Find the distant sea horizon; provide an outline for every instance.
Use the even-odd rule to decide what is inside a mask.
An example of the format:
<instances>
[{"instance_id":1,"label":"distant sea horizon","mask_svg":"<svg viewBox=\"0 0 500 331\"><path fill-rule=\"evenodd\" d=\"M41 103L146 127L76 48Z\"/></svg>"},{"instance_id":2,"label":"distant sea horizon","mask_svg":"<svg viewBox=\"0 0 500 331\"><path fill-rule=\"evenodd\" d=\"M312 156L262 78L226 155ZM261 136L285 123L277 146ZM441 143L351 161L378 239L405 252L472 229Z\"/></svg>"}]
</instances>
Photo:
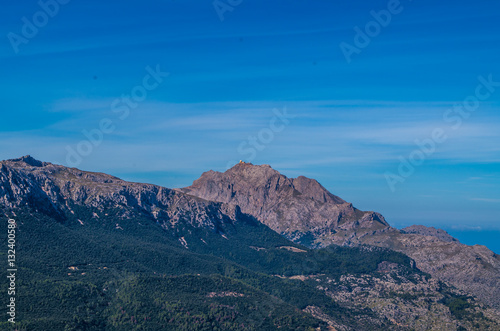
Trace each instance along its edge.
<instances>
[{"instance_id":1,"label":"distant sea horizon","mask_svg":"<svg viewBox=\"0 0 500 331\"><path fill-rule=\"evenodd\" d=\"M459 229L447 228L443 227L442 229L448 232L452 236L459 240L462 243L468 245L483 245L487 247L495 253L500 255L500 230L490 230L486 229L482 230L473 230Z\"/></svg>"},{"instance_id":2,"label":"distant sea horizon","mask_svg":"<svg viewBox=\"0 0 500 331\"><path fill-rule=\"evenodd\" d=\"M450 227L438 224L434 225L426 223L425 226L437 228L444 230L453 237L459 240L462 244L471 245L483 245L495 253L500 255L500 229L482 228L474 228L450 226ZM417 222L409 224L408 222L400 223L395 222L395 223L391 225L399 229L415 224L422 224Z\"/></svg>"}]
</instances>

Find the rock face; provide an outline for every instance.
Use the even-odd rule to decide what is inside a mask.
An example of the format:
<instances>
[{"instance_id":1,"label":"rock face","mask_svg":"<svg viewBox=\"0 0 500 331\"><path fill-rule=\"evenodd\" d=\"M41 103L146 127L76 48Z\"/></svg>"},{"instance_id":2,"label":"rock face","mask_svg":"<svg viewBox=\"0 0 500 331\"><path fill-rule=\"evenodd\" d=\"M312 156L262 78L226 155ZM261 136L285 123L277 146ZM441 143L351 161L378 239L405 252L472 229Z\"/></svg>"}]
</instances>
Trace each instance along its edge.
<instances>
[{"instance_id":1,"label":"rock face","mask_svg":"<svg viewBox=\"0 0 500 331\"><path fill-rule=\"evenodd\" d=\"M218 232L223 222L235 222L241 212L237 206L208 201L173 190L149 184L130 183L106 174L86 172L80 170L38 161L29 156L0 162L0 206L6 211L27 206L34 207L40 212L61 216L68 212L73 213L74 206L83 206L97 209L112 208L118 210L122 218L126 218L134 213L138 212L152 217L165 228L170 228L181 222L197 227L206 227Z\"/></svg>"},{"instance_id":2,"label":"rock face","mask_svg":"<svg viewBox=\"0 0 500 331\"><path fill-rule=\"evenodd\" d=\"M371 236L352 237L347 245L352 246L363 244L389 248L404 253L416 261L418 268L466 292L479 298L485 303L498 309L500 305L500 257L484 246L469 246L462 244L456 240L450 241L440 239L433 235L425 235L401 232L396 229L391 229L383 233L379 232ZM342 240L338 238L337 243L342 244Z\"/></svg>"},{"instance_id":3,"label":"rock face","mask_svg":"<svg viewBox=\"0 0 500 331\"><path fill-rule=\"evenodd\" d=\"M445 231L441 229L437 229L433 227L428 227L421 225L413 225L408 227L401 229L401 233L410 234L417 234L425 236L432 236L437 238L442 241L449 242L458 242L458 240L450 235Z\"/></svg>"},{"instance_id":4,"label":"rock face","mask_svg":"<svg viewBox=\"0 0 500 331\"><path fill-rule=\"evenodd\" d=\"M369 306L377 316L376 320L388 320L398 326L396 330L461 330L447 307L443 305L443 296L441 292L447 292L441 288L442 284L435 278L428 279L424 276L410 282L395 271L385 273L379 278L366 275L359 276L351 275L342 275L339 280L332 279L327 276L316 276L315 280L322 291L346 308L354 310L362 307ZM473 306L477 307L461 320L466 322L461 328L468 330L484 330L497 328L500 315L498 311L486 308L476 302ZM472 319L476 316L488 316L491 322L481 325ZM343 329L334 325L338 330ZM422 314L423 310L427 314Z\"/></svg>"},{"instance_id":5,"label":"rock face","mask_svg":"<svg viewBox=\"0 0 500 331\"><path fill-rule=\"evenodd\" d=\"M189 187L179 190L185 193L213 201L217 201L239 206L243 212L252 215L270 228L296 242L301 243L314 247L325 246L331 243L331 235L339 231L350 230L354 227L364 232L372 232L390 228L382 215L372 212L364 212L357 209L345 201L329 192L315 180L304 177L290 179L273 169L268 165L253 165L249 163L239 163L224 173L210 171L206 172Z\"/></svg>"},{"instance_id":6,"label":"rock face","mask_svg":"<svg viewBox=\"0 0 500 331\"><path fill-rule=\"evenodd\" d=\"M240 163L223 173L211 171L205 173L190 186L180 191L206 199L240 206L243 212L250 214L266 225L296 242L315 247L324 247L331 244L347 246L370 245L388 248L402 252L416 261L418 268L475 296L493 307L500 308L500 257L483 246L465 246L442 230L420 226L412 226L400 231L389 226L381 214L374 212L362 212L340 198L330 193L316 181L303 177L292 179L286 177L266 165L258 166L247 163Z\"/></svg>"}]
</instances>

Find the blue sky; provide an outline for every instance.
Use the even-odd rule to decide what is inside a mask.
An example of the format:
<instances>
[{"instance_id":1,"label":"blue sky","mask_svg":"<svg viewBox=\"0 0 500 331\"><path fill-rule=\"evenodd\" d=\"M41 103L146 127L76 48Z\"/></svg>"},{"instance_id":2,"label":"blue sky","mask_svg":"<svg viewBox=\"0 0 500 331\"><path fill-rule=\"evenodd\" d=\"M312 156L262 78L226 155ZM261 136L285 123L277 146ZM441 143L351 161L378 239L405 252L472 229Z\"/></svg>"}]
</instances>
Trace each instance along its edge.
<instances>
[{"instance_id":1,"label":"blue sky","mask_svg":"<svg viewBox=\"0 0 500 331\"><path fill-rule=\"evenodd\" d=\"M125 179L176 187L187 186L208 168L221 171L241 159L258 164L269 164L290 177L304 175L318 179L326 188L362 209L380 211L392 225L401 226L417 223L459 230L500 229L500 86L479 88L484 97L457 123L457 113L449 113L454 105L477 99L478 77L500 83L500 4L496 1L454 1L402 0L386 25L371 33L369 43L351 55L349 64L340 47L341 43L355 46L356 26L363 30L375 19L371 13L387 9L393 1L353 1L342 3L315 0L303 1L220 0L228 9L221 20L212 1L145 1L137 2L64 0L53 17L45 16L38 1L5 2L0 22L2 37L0 52L2 118L0 122L0 160L28 154L45 161L110 173ZM435 129L446 135L406 177L398 171L402 160L422 152L414 142L430 140ZM87 153L77 163L68 161L68 148L76 152L79 144ZM23 34L24 24L38 22L36 36ZM387 181L388 172L400 178L392 188ZM83 131L92 133L101 130L93 144ZM133 107L121 98L135 93ZM113 128L106 133L100 129L103 122ZM159 71L164 75L155 80L150 71ZM278 119L285 110L290 118ZM258 143L252 147L252 136Z\"/></svg>"}]
</instances>

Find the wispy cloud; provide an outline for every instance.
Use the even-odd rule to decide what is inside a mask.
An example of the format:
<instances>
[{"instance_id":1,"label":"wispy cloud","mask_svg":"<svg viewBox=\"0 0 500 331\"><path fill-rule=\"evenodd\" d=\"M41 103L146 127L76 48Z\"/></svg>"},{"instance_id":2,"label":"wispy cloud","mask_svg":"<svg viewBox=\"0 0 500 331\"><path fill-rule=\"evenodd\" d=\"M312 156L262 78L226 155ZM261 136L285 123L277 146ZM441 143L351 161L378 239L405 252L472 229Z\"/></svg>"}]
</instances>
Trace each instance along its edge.
<instances>
[{"instance_id":1,"label":"wispy cloud","mask_svg":"<svg viewBox=\"0 0 500 331\"><path fill-rule=\"evenodd\" d=\"M290 102L225 102L182 104L152 100L131 111L130 118L123 121L116 121L116 131L104 138L103 144L98 149L114 154L117 160L124 157L121 151L127 150L127 155L137 159L152 159L158 157L158 150L171 155L161 166L173 169L186 161L200 163L200 156L204 156L205 168L214 167L215 160L220 160L221 167L230 160L242 158L237 151L238 145L268 125L273 115L272 109L286 106L297 117L289 127L260 155L258 161L295 169L318 166L391 164L414 148L416 139L426 139L434 128L443 125L442 121L433 119L431 107L440 114L444 108L442 104L431 103L426 112L430 119L409 120L408 116L414 117L423 104L405 106L382 101L370 101L378 106L375 111L369 106L352 107L357 102L348 100L338 101ZM51 138L53 147L77 143L82 137L82 131L95 129L102 118L115 118L119 116L111 111L112 98L75 98L56 101L49 110L69 114L43 130L25 133L26 139ZM449 140L440 146L431 159L447 162L491 162L500 161L500 134L497 129L500 122L500 116L490 115L482 120L464 124L457 132L451 132ZM162 170L145 163L144 168L151 170ZM95 158L102 153L97 153L89 158ZM116 166L124 167L118 160Z\"/></svg>"},{"instance_id":2,"label":"wispy cloud","mask_svg":"<svg viewBox=\"0 0 500 331\"><path fill-rule=\"evenodd\" d=\"M481 198L470 198L470 200L474 201L478 201L492 203L500 203L500 199Z\"/></svg>"},{"instance_id":3,"label":"wispy cloud","mask_svg":"<svg viewBox=\"0 0 500 331\"><path fill-rule=\"evenodd\" d=\"M471 181L481 180L484 178L482 177L470 177L466 180Z\"/></svg>"},{"instance_id":4,"label":"wispy cloud","mask_svg":"<svg viewBox=\"0 0 500 331\"><path fill-rule=\"evenodd\" d=\"M477 226L459 225L452 225L451 228L455 230L464 231L481 231L483 228L481 226Z\"/></svg>"}]
</instances>

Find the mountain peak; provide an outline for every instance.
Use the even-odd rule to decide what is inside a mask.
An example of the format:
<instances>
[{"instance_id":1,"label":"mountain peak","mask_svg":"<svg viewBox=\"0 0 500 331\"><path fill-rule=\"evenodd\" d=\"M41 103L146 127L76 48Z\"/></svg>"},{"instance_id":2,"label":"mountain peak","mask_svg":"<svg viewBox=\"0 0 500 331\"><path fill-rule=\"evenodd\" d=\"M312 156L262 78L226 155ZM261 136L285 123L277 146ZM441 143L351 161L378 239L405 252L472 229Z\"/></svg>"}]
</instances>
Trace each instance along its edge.
<instances>
[{"instance_id":1,"label":"mountain peak","mask_svg":"<svg viewBox=\"0 0 500 331\"><path fill-rule=\"evenodd\" d=\"M234 166L227 170L225 171L240 171L246 169L271 169L273 168L269 165L268 164L258 165L248 162L240 161L240 162L234 165Z\"/></svg>"},{"instance_id":2,"label":"mountain peak","mask_svg":"<svg viewBox=\"0 0 500 331\"><path fill-rule=\"evenodd\" d=\"M347 203L342 199L332 194L316 180L304 176L300 176L296 178L289 178L274 169L269 164L257 165L241 161L221 175L227 177L227 174L234 181L239 179L251 184L255 187L264 185L267 182L276 177L278 177L278 186L281 182L281 186L288 185L292 189L305 196L321 203L331 202L337 204L342 204ZM234 175L240 178L233 178Z\"/></svg>"},{"instance_id":3,"label":"mountain peak","mask_svg":"<svg viewBox=\"0 0 500 331\"><path fill-rule=\"evenodd\" d=\"M351 227L367 229L372 231L389 227L382 216L374 213L360 211L339 197L332 194L317 181L303 176L296 178L289 178L274 169L269 165L254 165L250 163L240 162L224 173L211 171L206 172L189 187L181 189L183 192L209 200L226 203L239 206L243 212L252 215L263 223L279 233L291 238L296 236L307 237L315 237L316 242L311 245L319 245L319 237L329 237L330 233L338 230L340 226L347 228ZM306 244L298 239L297 242Z\"/></svg>"},{"instance_id":4,"label":"mountain peak","mask_svg":"<svg viewBox=\"0 0 500 331\"><path fill-rule=\"evenodd\" d=\"M254 179L259 180L266 179L273 176L282 175L278 171L274 170L270 165L255 165L251 163L248 163L241 161L240 162L224 172L223 175L236 176L240 177L244 180L250 180Z\"/></svg>"},{"instance_id":5,"label":"mountain peak","mask_svg":"<svg viewBox=\"0 0 500 331\"><path fill-rule=\"evenodd\" d=\"M19 158L7 160L8 162L19 163L23 163L30 166L37 167L42 167L48 164L46 163L38 160L29 155L27 155Z\"/></svg>"}]
</instances>

